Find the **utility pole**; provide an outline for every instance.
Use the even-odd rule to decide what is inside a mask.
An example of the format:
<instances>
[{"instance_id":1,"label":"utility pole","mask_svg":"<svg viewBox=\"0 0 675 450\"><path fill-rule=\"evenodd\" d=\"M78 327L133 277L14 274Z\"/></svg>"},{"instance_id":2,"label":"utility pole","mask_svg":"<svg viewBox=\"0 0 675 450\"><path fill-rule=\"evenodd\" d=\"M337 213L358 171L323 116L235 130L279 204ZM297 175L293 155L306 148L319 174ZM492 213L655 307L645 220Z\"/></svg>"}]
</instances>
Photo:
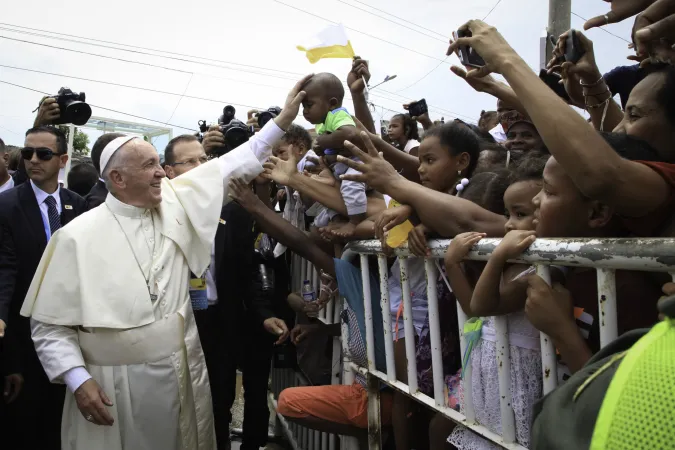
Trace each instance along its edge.
<instances>
[{"instance_id":1,"label":"utility pole","mask_svg":"<svg viewBox=\"0 0 675 450\"><path fill-rule=\"evenodd\" d=\"M547 34L556 41L560 35L571 28L571 0L549 0L549 14L547 30ZM546 46L546 62L548 62L552 57L553 46L549 42Z\"/></svg>"}]
</instances>

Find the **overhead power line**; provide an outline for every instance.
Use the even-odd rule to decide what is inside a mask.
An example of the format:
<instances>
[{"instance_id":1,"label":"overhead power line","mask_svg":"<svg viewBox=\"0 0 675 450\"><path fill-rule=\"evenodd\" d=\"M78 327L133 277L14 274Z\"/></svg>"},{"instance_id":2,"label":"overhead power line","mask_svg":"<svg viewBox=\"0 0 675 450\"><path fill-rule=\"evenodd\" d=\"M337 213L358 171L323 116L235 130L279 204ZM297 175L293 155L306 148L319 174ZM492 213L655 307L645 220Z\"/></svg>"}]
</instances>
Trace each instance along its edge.
<instances>
[{"instance_id":1,"label":"overhead power line","mask_svg":"<svg viewBox=\"0 0 675 450\"><path fill-rule=\"evenodd\" d=\"M336 0L338 2L350 7L382 19L394 24L410 30L417 33L435 40L440 41L446 43L447 39L440 38L426 33L415 29L404 24L397 22L378 14L372 12L354 5L347 3L342 0ZM411 22L405 21L416 26L418 26Z\"/></svg>"},{"instance_id":2,"label":"overhead power line","mask_svg":"<svg viewBox=\"0 0 675 450\"><path fill-rule=\"evenodd\" d=\"M54 35L86 40L80 41L62 38L58 39L90 45L94 45L92 42L128 47L131 49L123 49L112 47L107 47L130 52L134 49L179 56L185 58L192 58L196 60L188 60L162 55L150 55L156 56L199 64L208 65L221 68L227 68L223 66L205 63L205 61L216 62L226 64L287 74L302 77L306 74L281 70L276 68L271 68L215 59L198 55L190 55L164 50L145 47L98 39L84 36L80 36L56 32L49 30L45 30L0 22L0 26L8 26L40 33L49 33ZM46 35L45 37L57 39L57 36L50 36ZM20 30L10 30L8 31L21 32ZM100 47L106 47L99 44ZM143 54L148 53L136 52Z\"/></svg>"},{"instance_id":3,"label":"overhead power line","mask_svg":"<svg viewBox=\"0 0 675 450\"><path fill-rule=\"evenodd\" d=\"M443 61L440 59L435 57L401 45L385 39L373 35L354 28L343 25L345 28L358 33L366 36L389 44L424 57L439 61ZM297 7L290 5L279 0L272 0L277 3L304 13L305 14L309 15L334 24L339 24L339 23L327 18Z\"/></svg>"},{"instance_id":4,"label":"overhead power line","mask_svg":"<svg viewBox=\"0 0 675 450\"><path fill-rule=\"evenodd\" d=\"M411 84L404 88L397 91L397 92L401 92L410 88L416 85L420 82L428 77L432 73L436 71L443 63L447 61L449 54L445 59L424 75L420 78ZM484 16L482 20L485 21L501 2L503 0L498 0L488 13ZM353 0L356 1L358 0Z\"/></svg>"},{"instance_id":5,"label":"overhead power line","mask_svg":"<svg viewBox=\"0 0 675 450\"><path fill-rule=\"evenodd\" d=\"M616 34L611 32L604 27L599 27L599 29L610 35L615 37L629 44L633 43L632 42ZM587 19L574 12L571 12L571 14L579 18L585 22L589 19Z\"/></svg>"},{"instance_id":6,"label":"overhead power line","mask_svg":"<svg viewBox=\"0 0 675 450\"><path fill-rule=\"evenodd\" d=\"M408 21L410 23L408 20L395 15L387 11L373 6L369 4L359 0L351 0L356 3L361 4L370 8L378 11L400 20L404 21ZM446 33L441 33L417 24L413 24L420 28L435 34L439 35L440 37L447 38Z\"/></svg>"},{"instance_id":7,"label":"overhead power line","mask_svg":"<svg viewBox=\"0 0 675 450\"><path fill-rule=\"evenodd\" d=\"M162 124L165 124L163 121L152 119L145 117L104 107L88 103L90 106L104 110L121 114L128 116ZM0 79L0 83L9 85L26 90L38 93L45 95L51 95L43 91L24 86L6 81ZM196 131L196 128L190 128L178 125L172 124L166 124L173 127L191 131L193 132Z\"/></svg>"}]
</instances>

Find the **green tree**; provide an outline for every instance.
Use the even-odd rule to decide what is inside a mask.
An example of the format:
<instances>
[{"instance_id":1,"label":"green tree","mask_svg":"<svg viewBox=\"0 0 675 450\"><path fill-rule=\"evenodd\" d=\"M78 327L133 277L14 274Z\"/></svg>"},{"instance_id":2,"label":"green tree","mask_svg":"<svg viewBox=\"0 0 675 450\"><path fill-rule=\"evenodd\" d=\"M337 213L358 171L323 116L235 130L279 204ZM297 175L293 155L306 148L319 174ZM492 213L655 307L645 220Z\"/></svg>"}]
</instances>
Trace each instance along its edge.
<instances>
[{"instance_id":1,"label":"green tree","mask_svg":"<svg viewBox=\"0 0 675 450\"><path fill-rule=\"evenodd\" d=\"M88 156L90 152L88 145L90 143L90 139L88 135L75 127L75 135L73 139L73 149L74 155L81 156ZM70 128L64 125L60 125L59 128L65 134L67 139L69 138L69 134Z\"/></svg>"}]
</instances>

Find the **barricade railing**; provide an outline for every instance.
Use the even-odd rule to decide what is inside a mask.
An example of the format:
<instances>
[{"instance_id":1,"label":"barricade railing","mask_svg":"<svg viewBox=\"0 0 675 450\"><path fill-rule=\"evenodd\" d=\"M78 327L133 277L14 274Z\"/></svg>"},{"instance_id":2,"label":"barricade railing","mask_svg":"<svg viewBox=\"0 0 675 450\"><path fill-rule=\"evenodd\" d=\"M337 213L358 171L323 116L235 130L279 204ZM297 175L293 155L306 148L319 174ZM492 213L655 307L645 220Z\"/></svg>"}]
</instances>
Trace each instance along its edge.
<instances>
[{"instance_id":1,"label":"barricade railing","mask_svg":"<svg viewBox=\"0 0 675 450\"><path fill-rule=\"evenodd\" d=\"M415 352L415 332L412 320L411 296L408 273L408 259L412 257L406 247L393 251L400 259L406 358L408 362L408 384L397 381L395 373L389 302L387 257L383 254L379 240L351 242L345 250L344 259L359 256L363 282L368 367L361 367L351 363L346 364L345 370L358 371L367 377L369 403L368 407L369 449L381 449L381 426L379 410L379 383L385 383L503 448L525 450L516 441L514 413L511 406L509 337L506 316L494 317L498 352L497 356L502 434L497 434L477 422L472 400L471 371L470 360L462 379L464 398L461 413L446 406L442 360L440 322L436 284L439 274L435 260L443 259L450 240L438 240L427 243L432 253L425 260L427 286L434 394L433 399L418 391ZM547 283L551 283L549 269L551 265L594 268L597 274L600 343L603 347L618 337L615 270L668 272L675 278L675 239L539 239L519 258L512 261L534 265L536 271ZM385 332L386 374L375 368L375 353L368 255L377 255L381 296L380 300ZM552 339L540 332L543 390L544 395L557 387L557 369L556 352ZM468 260L486 261L499 243L500 239L482 239L467 256ZM461 336L466 316L458 304L458 328ZM460 345L463 356L467 344L462 336ZM345 373L345 383L349 377Z\"/></svg>"},{"instance_id":2,"label":"barricade railing","mask_svg":"<svg viewBox=\"0 0 675 450\"><path fill-rule=\"evenodd\" d=\"M277 417L281 430L294 450L336 450L338 446L338 436L304 427L286 419L277 412L277 401L282 390L290 387L307 386L308 382L302 374L292 369L272 367L271 382L272 391L270 395L269 404ZM293 253L291 263L291 291L297 293L301 291L304 281L309 280L318 296L320 285L319 273L311 263L298 255ZM342 347L340 337L334 337L332 343L331 384L341 384L343 380L343 366L342 355L346 353ZM332 300L319 313L318 319L327 325L339 323L343 305L341 300L336 301ZM343 447L351 440L343 438L341 440ZM351 370L346 377L352 376Z\"/></svg>"}]
</instances>

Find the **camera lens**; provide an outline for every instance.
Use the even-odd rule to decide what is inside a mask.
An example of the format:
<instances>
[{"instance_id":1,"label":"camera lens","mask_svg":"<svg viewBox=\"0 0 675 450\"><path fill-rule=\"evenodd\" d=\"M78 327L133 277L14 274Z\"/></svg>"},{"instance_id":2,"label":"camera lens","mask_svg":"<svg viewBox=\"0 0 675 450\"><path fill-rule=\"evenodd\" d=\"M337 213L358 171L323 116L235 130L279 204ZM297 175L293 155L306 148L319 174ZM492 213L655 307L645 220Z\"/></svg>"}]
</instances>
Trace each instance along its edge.
<instances>
[{"instance_id":1,"label":"camera lens","mask_svg":"<svg viewBox=\"0 0 675 450\"><path fill-rule=\"evenodd\" d=\"M91 107L87 103L76 101L74 101L66 105L65 113L63 114L63 118L67 121L64 123L71 123L75 125L85 125L91 116L92 114Z\"/></svg>"}]
</instances>

